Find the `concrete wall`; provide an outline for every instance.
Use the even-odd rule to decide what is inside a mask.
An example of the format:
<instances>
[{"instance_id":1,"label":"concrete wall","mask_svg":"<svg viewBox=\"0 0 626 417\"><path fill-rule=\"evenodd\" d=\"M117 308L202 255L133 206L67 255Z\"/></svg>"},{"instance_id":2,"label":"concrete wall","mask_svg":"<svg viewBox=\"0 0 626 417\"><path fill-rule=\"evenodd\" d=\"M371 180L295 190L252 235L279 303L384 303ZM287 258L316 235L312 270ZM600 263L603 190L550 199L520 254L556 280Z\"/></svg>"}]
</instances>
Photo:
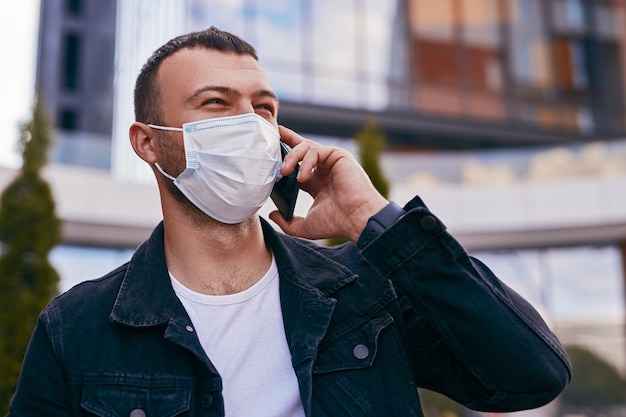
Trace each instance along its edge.
<instances>
[{"instance_id":1,"label":"concrete wall","mask_svg":"<svg viewBox=\"0 0 626 417\"><path fill-rule=\"evenodd\" d=\"M440 184L436 186L420 186L408 184L395 184L392 188L391 199L403 204L419 193L431 210L440 218L467 249L476 250L626 242L626 173L613 175L541 181L521 181L504 185ZM104 171L51 164L44 172L53 189L57 204L57 213L63 221L64 241L69 244L112 247L134 247L147 237L152 228L160 221L161 215L158 193L154 179L146 183L131 183L117 180ZM13 169L0 168L0 190L17 174ZM313 200L301 191L296 213L304 214ZM260 212L265 215L275 208L270 201Z\"/></svg>"}]
</instances>

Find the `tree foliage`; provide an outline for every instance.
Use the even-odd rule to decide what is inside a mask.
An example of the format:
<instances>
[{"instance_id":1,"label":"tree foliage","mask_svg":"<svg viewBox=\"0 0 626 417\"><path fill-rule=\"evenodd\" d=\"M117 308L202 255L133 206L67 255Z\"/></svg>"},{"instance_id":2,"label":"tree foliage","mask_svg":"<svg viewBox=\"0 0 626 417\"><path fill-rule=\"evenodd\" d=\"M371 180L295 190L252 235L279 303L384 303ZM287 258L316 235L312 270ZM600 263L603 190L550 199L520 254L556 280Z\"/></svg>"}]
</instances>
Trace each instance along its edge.
<instances>
[{"instance_id":1,"label":"tree foliage","mask_svg":"<svg viewBox=\"0 0 626 417\"><path fill-rule=\"evenodd\" d=\"M39 313L57 292L58 274L48 261L48 253L61 241L61 221L55 216L55 204L49 184L41 177L41 171L47 161L47 155L51 142L50 128L41 101L36 98L31 119L20 126L19 144L22 154L22 166L16 177L4 190L0 196L0 410L7 407L16 384L24 353Z\"/></svg>"},{"instance_id":2,"label":"tree foliage","mask_svg":"<svg viewBox=\"0 0 626 417\"><path fill-rule=\"evenodd\" d=\"M561 403L563 407L579 410L584 409L592 409L599 410L617 406L626 406L626 381L620 375L615 368L585 348L574 346L569 346L567 351L573 366L573 376L571 382L561 396Z\"/></svg>"},{"instance_id":3,"label":"tree foliage","mask_svg":"<svg viewBox=\"0 0 626 417\"><path fill-rule=\"evenodd\" d=\"M380 193L383 197L387 198L389 193L390 186L388 181L385 177L380 162L380 155L386 146L387 140L385 135L378 125L375 119L371 118L357 134L355 138L357 146L358 157L363 168L370 178L374 186ZM345 242L345 238L333 238L328 241L328 246L334 246Z\"/></svg>"},{"instance_id":4,"label":"tree foliage","mask_svg":"<svg viewBox=\"0 0 626 417\"><path fill-rule=\"evenodd\" d=\"M390 186L388 181L385 177L380 164L380 155L386 146L387 140L385 135L378 125L375 119L371 118L356 136L356 140L359 159L362 166L369 176L374 186L380 193L383 197L387 198L389 194Z\"/></svg>"},{"instance_id":5,"label":"tree foliage","mask_svg":"<svg viewBox=\"0 0 626 417\"><path fill-rule=\"evenodd\" d=\"M420 387L418 390L423 411L425 417L457 417L467 415L471 415L471 412L463 406L447 397L443 395Z\"/></svg>"},{"instance_id":6,"label":"tree foliage","mask_svg":"<svg viewBox=\"0 0 626 417\"><path fill-rule=\"evenodd\" d=\"M626 406L626 382L614 367L587 349L577 346L567 346L567 351L573 366L573 376L571 382L559 398L559 406L562 410L557 414L564 415L608 416L612 414L608 410ZM442 395L420 388L419 392L425 417L456 417L470 414L467 409Z\"/></svg>"}]
</instances>

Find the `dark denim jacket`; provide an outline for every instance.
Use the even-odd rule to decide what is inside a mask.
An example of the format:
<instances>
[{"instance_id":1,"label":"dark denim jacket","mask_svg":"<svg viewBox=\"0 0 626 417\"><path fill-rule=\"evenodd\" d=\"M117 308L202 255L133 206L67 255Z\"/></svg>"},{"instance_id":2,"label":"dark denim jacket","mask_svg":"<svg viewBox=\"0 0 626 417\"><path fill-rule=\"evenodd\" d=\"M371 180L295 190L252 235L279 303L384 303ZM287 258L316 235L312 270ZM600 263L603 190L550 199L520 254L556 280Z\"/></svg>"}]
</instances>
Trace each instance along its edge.
<instances>
[{"instance_id":1,"label":"dark denim jacket","mask_svg":"<svg viewBox=\"0 0 626 417\"><path fill-rule=\"evenodd\" d=\"M570 379L570 364L562 347L532 307L499 280L480 262L470 258L417 197L405 207L410 212L361 252L352 243L336 248L326 248L276 232L263 221L265 239L277 258L284 324L304 407L307 416L422 416L416 386L438 391L473 409L508 411L540 406L558 395ZM171 288L164 257L162 224L127 263L99 280L83 283L55 299L42 313L29 346L9 416L130 416L211 416L224 416L220 377L200 346L187 315Z\"/></svg>"}]
</instances>

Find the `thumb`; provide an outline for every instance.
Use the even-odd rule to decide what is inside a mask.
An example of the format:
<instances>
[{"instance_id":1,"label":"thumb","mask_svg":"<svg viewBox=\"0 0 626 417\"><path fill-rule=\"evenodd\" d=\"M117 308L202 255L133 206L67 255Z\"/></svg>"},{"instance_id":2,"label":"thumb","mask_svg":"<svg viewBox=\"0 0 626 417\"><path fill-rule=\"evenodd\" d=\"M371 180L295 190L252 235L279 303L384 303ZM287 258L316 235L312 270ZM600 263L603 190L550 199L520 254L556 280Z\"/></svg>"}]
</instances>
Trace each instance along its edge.
<instances>
[{"instance_id":1,"label":"thumb","mask_svg":"<svg viewBox=\"0 0 626 417\"><path fill-rule=\"evenodd\" d=\"M293 216L291 221L286 221L279 212L280 211L275 210L269 214L269 218L280 227L281 230L287 234L293 236L308 238L304 232L304 224L305 218L298 216Z\"/></svg>"}]
</instances>

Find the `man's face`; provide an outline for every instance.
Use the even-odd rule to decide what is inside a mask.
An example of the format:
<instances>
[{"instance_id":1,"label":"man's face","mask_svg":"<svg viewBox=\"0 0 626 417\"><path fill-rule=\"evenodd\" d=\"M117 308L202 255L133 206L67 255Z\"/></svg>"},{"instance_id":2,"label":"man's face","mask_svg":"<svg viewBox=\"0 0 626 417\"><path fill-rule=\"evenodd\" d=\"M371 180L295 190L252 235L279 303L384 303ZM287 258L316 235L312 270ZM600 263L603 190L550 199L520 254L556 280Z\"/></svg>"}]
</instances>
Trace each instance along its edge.
<instances>
[{"instance_id":1,"label":"man's face","mask_svg":"<svg viewBox=\"0 0 626 417\"><path fill-rule=\"evenodd\" d=\"M237 115L255 112L277 128L278 101L263 70L253 57L203 48L181 49L164 60L158 70L156 81L159 90L161 122L164 126L181 127L184 123L211 118ZM176 132L159 132L159 164L171 175L176 176L185 169L185 160L182 133ZM186 200L174 185L170 183L168 187L180 202Z\"/></svg>"},{"instance_id":2,"label":"man's face","mask_svg":"<svg viewBox=\"0 0 626 417\"><path fill-rule=\"evenodd\" d=\"M270 87L268 79L257 61L249 55L241 55L202 48L180 50L163 61L158 71L157 82L160 94L161 113L164 124L178 127L185 123L209 118L229 116L253 112L257 113L273 125L277 126L278 101Z\"/></svg>"}]
</instances>

